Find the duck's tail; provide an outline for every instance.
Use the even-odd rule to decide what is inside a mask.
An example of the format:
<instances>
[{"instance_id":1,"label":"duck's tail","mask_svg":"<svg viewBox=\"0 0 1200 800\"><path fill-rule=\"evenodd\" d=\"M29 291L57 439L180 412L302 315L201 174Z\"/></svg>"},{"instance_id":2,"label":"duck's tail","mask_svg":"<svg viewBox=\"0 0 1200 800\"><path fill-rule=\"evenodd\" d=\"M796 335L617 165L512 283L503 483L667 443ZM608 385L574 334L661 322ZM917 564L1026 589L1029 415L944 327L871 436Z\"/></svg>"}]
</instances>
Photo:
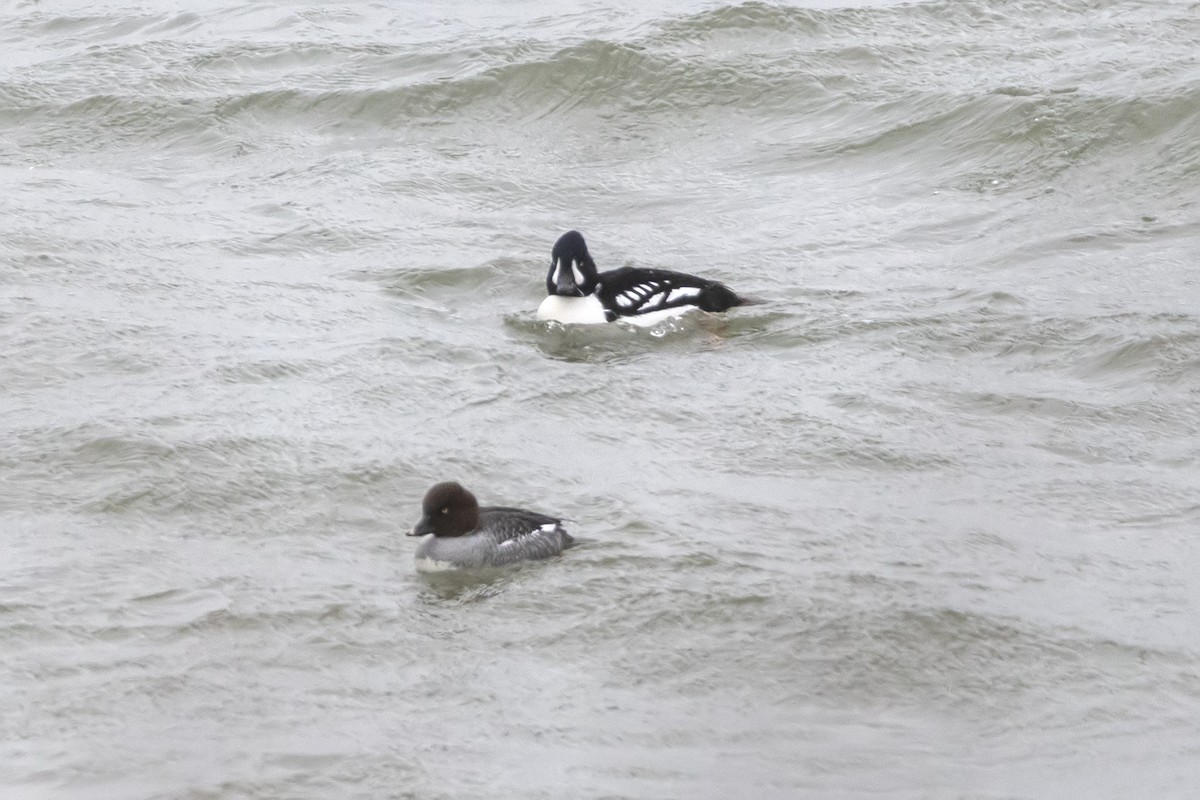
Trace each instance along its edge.
<instances>
[{"instance_id":1,"label":"duck's tail","mask_svg":"<svg viewBox=\"0 0 1200 800\"><path fill-rule=\"evenodd\" d=\"M704 288L697 299L699 307L703 310L711 312L720 312L736 306L761 304L767 301L756 297L739 295L723 284L713 281Z\"/></svg>"},{"instance_id":2,"label":"duck's tail","mask_svg":"<svg viewBox=\"0 0 1200 800\"><path fill-rule=\"evenodd\" d=\"M767 299L751 295L737 295L737 302L733 305L761 305L769 303Z\"/></svg>"}]
</instances>

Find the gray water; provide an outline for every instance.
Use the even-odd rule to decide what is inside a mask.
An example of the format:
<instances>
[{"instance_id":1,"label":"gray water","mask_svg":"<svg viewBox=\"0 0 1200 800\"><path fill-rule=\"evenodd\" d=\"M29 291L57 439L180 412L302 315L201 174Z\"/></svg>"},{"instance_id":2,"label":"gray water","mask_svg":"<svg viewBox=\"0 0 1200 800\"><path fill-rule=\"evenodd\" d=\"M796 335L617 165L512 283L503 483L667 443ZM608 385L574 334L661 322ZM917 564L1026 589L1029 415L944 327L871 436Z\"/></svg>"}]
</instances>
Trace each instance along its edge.
<instances>
[{"instance_id":1,"label":"gray water","mask_svg":"<svg viewBox=\"0 0 1200 800\"><path fill-rule=\"evenodd\" d=\"M2 798L1195 798L1200 781L1200 4L1178 0L877 3L347 3L169 4L15 0L0 8L0 789ZM768 303L646 330L564 329L534 321L554 238L581 229L602 269L629 264L701 272ZM413 571L411 527L429 484L459 479L484 501L565 515L583 545L550 562L489 576L424 578Z\"/></svg>"}]
</instances>

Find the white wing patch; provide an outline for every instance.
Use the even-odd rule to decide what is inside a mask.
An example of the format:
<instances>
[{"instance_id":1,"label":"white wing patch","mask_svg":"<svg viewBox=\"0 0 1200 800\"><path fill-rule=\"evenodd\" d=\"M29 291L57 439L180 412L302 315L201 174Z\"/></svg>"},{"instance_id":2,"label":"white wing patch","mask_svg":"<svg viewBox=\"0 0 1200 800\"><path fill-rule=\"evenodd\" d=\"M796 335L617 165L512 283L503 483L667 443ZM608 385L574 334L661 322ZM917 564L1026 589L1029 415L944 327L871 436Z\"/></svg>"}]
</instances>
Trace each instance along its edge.
<instances>
[{"instance_id":1,"label":"white wing patch","mask_svg":"<svg viewBox=\"0 0 1200 800\"><path fill-rule=\"evenodd\" d=\"M700 294L700 289L696 287L680 287L670 291L667 297L667 302L672 302L677 299L692 298Z\"/></svg>"},{"instance_id":2,"label":"white wing patch","mask_svg":"<svg viewBox=\"0 0 1200 800\"><path fill-rule=\"evenodd\" d=\"M549 534L554 532L558 527L558 523L553 522L544 524L533 530L523 532L514 537L501 542L497 546L498 550L509 549L516 547L524 543L524 540L528 537L540 534Z\"/></svg>"},{"instance_id":3,"label":"white wing patch","mask_svg":"<svg viewBox=\"0 0 1200 800\"><path fill-rule=\"evenodd\" d=\"M671 288L653 280L635 285L621 292L614 298L617 305L622 309L639 315L653 312L663 307L691 301L703 292L700 287L686 286ZM680 309L679 313L687 309Z\"/></svg>"},{"instance_id":4,"label":"white wing patch","mask_svg":"<svg viewBox=\"0 0 1200 800\"><path fill-rule=\"evenodd\" d=\"M651 309L662 304L665 296L658 282L649 282L636 285L621 292L614 298L619 306L626 309L641 307Z\"/></svg>"}]
</instances>

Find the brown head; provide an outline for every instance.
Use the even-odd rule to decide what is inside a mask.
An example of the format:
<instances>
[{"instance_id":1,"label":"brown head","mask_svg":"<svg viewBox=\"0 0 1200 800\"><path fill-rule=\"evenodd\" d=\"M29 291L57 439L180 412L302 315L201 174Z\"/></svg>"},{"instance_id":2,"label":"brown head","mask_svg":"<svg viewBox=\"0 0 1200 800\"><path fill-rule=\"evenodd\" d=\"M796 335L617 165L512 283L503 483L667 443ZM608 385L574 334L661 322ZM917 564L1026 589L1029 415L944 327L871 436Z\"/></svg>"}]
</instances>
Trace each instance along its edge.
<instances>
[{"instance_id":1,"label":"brown head","mask_svg":"<svg viewBox=\"0 0 1200 800\"><path fill-rule=\"evenodd\" d=\"M420 536L432 533L440 537L462 536L476 529L480 523L479 506L474 495L458 483L453 481L439 483L430 488L425 495L422 504L422 517L407 535Z\"/></svg>"}]
</instances>

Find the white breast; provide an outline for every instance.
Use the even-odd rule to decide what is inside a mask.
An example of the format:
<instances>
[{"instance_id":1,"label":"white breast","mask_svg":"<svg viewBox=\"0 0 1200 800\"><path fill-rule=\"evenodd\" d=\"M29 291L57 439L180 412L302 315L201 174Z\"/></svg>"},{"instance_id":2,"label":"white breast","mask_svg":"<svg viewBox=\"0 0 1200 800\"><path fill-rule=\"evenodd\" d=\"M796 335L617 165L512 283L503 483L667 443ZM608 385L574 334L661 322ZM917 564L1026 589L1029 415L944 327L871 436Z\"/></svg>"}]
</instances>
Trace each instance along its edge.
<instances>
[{"instance_id":1,"label":"white breast","mask_svg":"<svg viewBox=\"0 0 1200 800\"><path fill-rule=\"evenodd\" d=\"M567 297L556 295L549 295L542 302L537 311L537 319L572 324L601 324L608 321L598 298L594 295L583 297Z\"/></svg>"}]
</instances>

